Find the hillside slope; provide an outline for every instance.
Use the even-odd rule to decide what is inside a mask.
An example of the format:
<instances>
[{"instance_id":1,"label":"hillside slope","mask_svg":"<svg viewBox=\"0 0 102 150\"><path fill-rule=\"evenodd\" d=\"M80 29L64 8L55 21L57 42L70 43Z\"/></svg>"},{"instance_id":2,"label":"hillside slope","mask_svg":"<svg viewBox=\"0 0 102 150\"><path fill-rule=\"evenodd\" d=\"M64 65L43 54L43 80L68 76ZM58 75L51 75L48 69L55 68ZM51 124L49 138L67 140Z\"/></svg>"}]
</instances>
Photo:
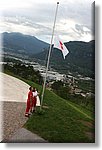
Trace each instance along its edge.
<instances>
[{"instance_id":1,"label":"hillside slope","mask_svg":"<svg viewBox=\"0 0 102 150\"><path fill-rule=\"evenodd\" d=\"M46 48L48 48L49 44L42 41L33 36L21 34L22 33L15 33L17 32L9 33L5 32L1 34L3 35L3 41L4 51L6 51L24 54L35 54L41 52Z\"/></svg>"},{"instance_id":2,"label":"hillside slope","mask_svg":"<svg viewBox=\"0 0 102 150\"><path fill-rule=\"evenodd\" d=\"M73 41L65 43L65 44L69 51L69 53L64 61L61 51L57 49L53 48L52 47L52 51L50 61L50 66L55 69L62 73L64 73L68 74L69 71L75 74L82 74L86 76L88 76L94 78L95 72L95 40L88 42L77 41ZM36 57L34 58L41 60L41 64L42 62L46 62L47 60L48 50L47 52L46 50L32 57Z\"/></svg>"},{"instance_id":3,"label":"hillside slope","mask_svg":"<svg viewBox=\"0 0 102 150\"><path fill-rule=\"evenodd\" d=\"M74 143L72 142L78 143L82 142L83 143L91 143L95 142L94 133L95 133L94 126L94 114L91 114L91 112L85 109L80 107L80 106L65 100L58 96L54 93L52 91L46 90L45 92L43 104L43 108L41 112L40 111L38 106L37 111L37 112L32 115L28 120L24 126L24 127L33 132L39 135L49 142L59 142ZM33 82L26 80L18 76L14 75L16 77L22 80L27 83L27 84L37 88L37 89L41 96L41 94L42 88L43 87Z\"/></svg>"},{"instance_id":4,"label":"hillside slope","mask_svg":"<svg viewBox=\"0 0 102 150\"><path fill-rule=\"evenodd\" d=\"M90 113L85 110L83 110L72 103L69 102L61 98L52 92L48 90L46 90L44 98L43 109L42 113L39 113L39 108L37 112L38 113L33 114L29 119L25 125L26 128L31 131L38 134L39 135L50 142L64 142L71 143L76 142L74 143L83 142L83 143L90 142L94 142L94 119L93 115L95 114L90 115L88 114ZM40 93L41 91L41 86L40 86L29 81L28 82L29 84L36 87L39 91Z\"/></svg>"},{"instance_id":5,"label":"hillside slope","mask_svg":"<svg viewBox=\"0 0 102 150\"><path fill-rule=\"evenodd\" d=\"M95 42L94 40L89 42L76 41L72 41L65 43L66 47L69 49L69 53L64 61L61 51L57 49L52 49L50 61L50 66L56 70L61 73L67 74L70 72L74 74L74 75L79 74L93 78L95 77ZM25 35L24 35L20 33L8 33L6 32L2 34L3 36L3 48L4 52L8 52L8 54L13 54L16 58L17 54L21 54L23 57L26 56L31 60L33 60L39 62L44 65L46 65L47 58L48 54L48 50L49 44L42 41L33 36Z\"/></svg>"}]
</instances>

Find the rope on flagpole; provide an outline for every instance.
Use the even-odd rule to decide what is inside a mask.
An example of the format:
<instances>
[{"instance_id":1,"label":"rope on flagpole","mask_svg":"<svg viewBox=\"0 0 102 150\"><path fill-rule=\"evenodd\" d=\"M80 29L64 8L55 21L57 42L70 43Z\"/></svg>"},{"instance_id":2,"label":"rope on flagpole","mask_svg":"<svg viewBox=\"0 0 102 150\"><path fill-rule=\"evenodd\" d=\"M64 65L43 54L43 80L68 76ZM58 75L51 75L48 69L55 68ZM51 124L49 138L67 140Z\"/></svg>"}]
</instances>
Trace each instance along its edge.
<instances>
[{"instance_id":1,"label":"rope on flagpole","mask_svg":"<svg viewBox=\"0 0 102 150\"><path fill-rule=\"evenodd\" d=\"M53 39L54 35L55 26L56 22L56 20L58 9L59 2L57 2L57 5L55 15L54 23L52 33L51 42L48 55L48 58L46 70L45 78L44 82L43 87L41 98L41 100L40 111L42 108L43 100L45 89L47 76L49 64L50 57L52 46Z\"/></svg>"}]
</instances>

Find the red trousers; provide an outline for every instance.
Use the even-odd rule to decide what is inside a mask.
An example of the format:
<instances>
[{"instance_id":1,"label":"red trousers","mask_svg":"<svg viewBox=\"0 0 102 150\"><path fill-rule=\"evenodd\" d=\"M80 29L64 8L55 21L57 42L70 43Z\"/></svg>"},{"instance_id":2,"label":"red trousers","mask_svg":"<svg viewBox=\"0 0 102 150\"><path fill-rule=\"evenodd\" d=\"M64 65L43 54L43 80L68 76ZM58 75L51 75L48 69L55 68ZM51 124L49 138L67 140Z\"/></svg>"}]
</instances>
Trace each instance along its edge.
<instances>
[{"instance_id":1,"label":"red trousers","mask_svg":"<svg viewBox=\"0 0 102 150\"><path fill-rule=\"evenodd\" d=\"M26 111L26 113L29 113L30 109L31 111L33 106L33 101L30 101L28 98L27 102Z\"/></svg>"},{"instance_id":2,"label":"red trousers","mask_svg":"<svg viewBox=\"0 0 102 150\"><path fill-rule=\"evenodd\" d=\"M33 106L35 109L36 105L37 100L35 96L32 100L31 102L28 98L27 103L26 110L26 114L28 114L31 109L32 111Z\"/></svg>"}]
</instances>

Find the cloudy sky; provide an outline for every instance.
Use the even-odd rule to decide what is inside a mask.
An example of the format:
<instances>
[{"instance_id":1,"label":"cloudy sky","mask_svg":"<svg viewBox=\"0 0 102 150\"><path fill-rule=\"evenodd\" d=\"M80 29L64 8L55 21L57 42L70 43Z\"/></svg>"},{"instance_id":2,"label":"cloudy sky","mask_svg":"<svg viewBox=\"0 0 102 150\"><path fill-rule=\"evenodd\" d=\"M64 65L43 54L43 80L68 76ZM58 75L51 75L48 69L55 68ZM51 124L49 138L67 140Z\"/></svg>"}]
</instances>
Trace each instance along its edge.
<instances>
[{"instance_id":1,"label":"cloudy sky","mask_svg":"<svg viewBox=\"0 0 102 150\"><path fill-rule=\"evenodd\" d=\"M53 25L55 12L57 0L0 0L0 32L6 32L4 31L11 32L21 32L21 33L35 36L40 39L49 43L50 43L51 36ZM55 32L55 35L59 35L60 37L64 42L69 41L77 40L82 41L89 41L93 39L92 30L93 32L92 25L92 6L93 0L59 0L59 6L57 16Z\"/></svg>"}]
</instances>

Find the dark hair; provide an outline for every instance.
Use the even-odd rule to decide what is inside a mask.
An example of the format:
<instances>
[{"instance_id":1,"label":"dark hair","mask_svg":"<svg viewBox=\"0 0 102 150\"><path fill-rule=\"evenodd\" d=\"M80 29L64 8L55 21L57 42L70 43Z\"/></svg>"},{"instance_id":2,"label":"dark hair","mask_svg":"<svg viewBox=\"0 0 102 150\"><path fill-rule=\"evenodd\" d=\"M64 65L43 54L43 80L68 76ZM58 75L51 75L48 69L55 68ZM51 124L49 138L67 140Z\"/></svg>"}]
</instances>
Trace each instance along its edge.
<instances>
[{"instance_id":1,"label":"dark hair","mask_svg":"<svg viewBox=\"0 0 102 150\"><path fill-rule=\"evenodd\" d=\"M33 87L29 87L30 92L32 88Z\"/></svg>"},{"instance_id":2,"label":"dark hair","mask_svg":"<svg viewBox=\"0 0 102 150\"><path fill-rule=\"evenodd\" d=\"M36 88L34 87L33 87L33 91L34 93Z\"/></svg>"}]
</instances>

